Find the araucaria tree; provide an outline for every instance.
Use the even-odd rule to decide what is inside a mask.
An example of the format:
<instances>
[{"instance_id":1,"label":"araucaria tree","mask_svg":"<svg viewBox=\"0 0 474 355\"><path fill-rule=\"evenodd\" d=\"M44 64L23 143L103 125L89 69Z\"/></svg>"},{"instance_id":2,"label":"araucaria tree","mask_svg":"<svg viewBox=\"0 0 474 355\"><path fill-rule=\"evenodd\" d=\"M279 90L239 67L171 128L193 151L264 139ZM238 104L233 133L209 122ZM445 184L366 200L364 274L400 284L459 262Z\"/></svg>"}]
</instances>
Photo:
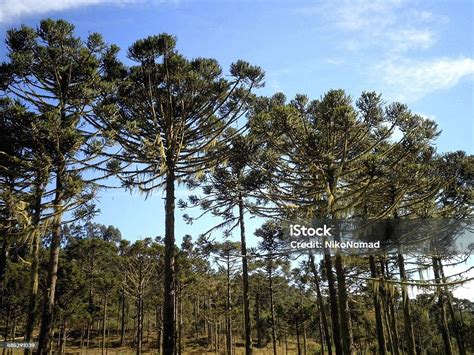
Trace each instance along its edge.
<instances>
[{"instance_id":1,"label":"araucaria tree","mask_svg":"<svg viewBox=\"0 0 474 355\"><path fill-rule=\"evenodd\" d=\"M43 20L36 30L25 26L8 31L6 40L9 62L2 65L0 73L2 87L10 97L22 102L37 116L36 120L43 123L42 139L44 144L48 149L45 153L51 165L50 169L54 186L50 194L53 195L50 212L52 223L47 282L48 286L43 309L38 352L42 354L48 353L52 327L61 236L61 224L65 211L79 208L92 198L94 187L81 177L84 170L97 164L96 158L106 143L84 125L84 118L90 111L102 89L103 78L101 74L102 62L108 51L99 34L91 34L85 42L74 36L74 26L63 20Z\"/></svg>"},{"instance_id":2,"label":"araucaria tree","mask_svg":"<svg viewBox=\"0 0 474 355\"><path fill-rule=\"evenodd\" d=\"M191 187L200 186L204 196L198 197L192 194L189 199L192 207L198 206L205 210L197 219L209 213L224 220L204 233L206 234L216 229L225 228L224 234L228 237L234 229L238 228L240 233L240 241L242 264L242 283L244 318L244 331L246 354L252 354L252 343L250 309L248 258L246 229L244 216L249 212L256 213L259 207L256 202L260 190L264 185L266 173L255 166L261 155L259 141L249 135L239 135L231 138L222 160L215 167L214 171L206 175L198 182L194 180L188 179L188 183ZM235 130L231 129L226 132L225 136L231 136L235 135ZM188 203L180 201L181 207L188 207ZM185 215L188 222L192 222L193 218Z\"/></svg>"},{"instance_id":3,"label":"araucaria tree","mask_svg":"<svg viewBox=\"0 0 474 355\"><path fill-rule=\"evenodd\" d=\"M121 85L117 91L105 99L99 113L102 118L98 124L123 147L123 154L116 159L132 164L133 169L123 172L121 178L127 187L134 186L147 193L162 187L165 191L165 233L163 315L163 353L167 355L175 352L175 321L174 317L175 269L175 184L187 177L202 173L217 163L230 138L223 136L224 130L239 120L245 112L250 94L252 89L262 85L263 75L261 69L240 60L230 66L230 79L225 79L220 66L215 60L202 58L188 60L177 52L175 38L165 33L136 41L128 50L128 58L138 64L126 69Z\"/></svg>"},{"instance_id":4,"label":"araucaria tree","mask_svg":"<svg viewBox=\"0 0 474 355\"><path fill-rule=\"evenodd\" d=\"M50 219L45 212L50 204L44 198L52 167L47 145L43 139L48 127L48 123L40 119L37 114L29 111L20 102L2 98L0 112L0 127L3 137L0 147L0 176L2 208L2 237L0 257L0 296L2 293L7 260L11 248L17 243L25 242L31 246L30 258L29 301L25 337L25 341L31 342L36 316L36 311L38 303L39 269L39 257L41 236L47 227Z\"/></svg>"}]
</instances>

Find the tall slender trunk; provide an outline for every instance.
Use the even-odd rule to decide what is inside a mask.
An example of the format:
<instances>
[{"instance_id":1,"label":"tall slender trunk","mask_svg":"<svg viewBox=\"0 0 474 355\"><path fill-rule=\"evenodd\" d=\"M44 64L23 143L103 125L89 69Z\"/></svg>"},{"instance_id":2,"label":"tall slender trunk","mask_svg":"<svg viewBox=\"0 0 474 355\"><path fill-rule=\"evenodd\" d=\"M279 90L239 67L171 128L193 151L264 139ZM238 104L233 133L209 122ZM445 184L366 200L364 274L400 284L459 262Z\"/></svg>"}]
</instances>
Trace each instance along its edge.
<instances>
[{"instance_id":1,"label":"tall slender trunk","mask_svg":"<svg viewBox=\"0 0 474 355\"><path fill-rule=\"evenodd\" d=\"M122 286L121 293L121 313L120 332L120 346L123 347L125 342L125 312L126 300L125 291Z\"/></svg>"},{"instance_id":2,"label":"tall slender trunk","mask_svg":"<svg viewBox=\"0 0 474 355\"><path fill-rule=\"evenodd\" d=\"M318 328L320 337L321 351L321 355L325 355L325 346L324 348L325 337L323 332L322 319L321 313L319 311L318 324Z\"/></svg>"},{"instance_id":3,"label":"tall slender trunk","mask_svg":"<svg viewBox=\"0 0 474 355\"><path fill-rule=\"evenodd\" d=\"M384 288L384 294L385 302L387 305L387 309L390 327L389 331L394 345L392 350L395 355L400 355L400 340L398 332L398 328L396 316L396 312L393 300L393 296L392 292L387 292ZM388 261L384 258L380 262L382 274L382 277L390 277L388 265Z\"/></svg>"},{"instance_id":4,"label":"tall slender trunk","mask_svg":"<svg viewBox=\"0 0 474 355\"><path fill-rule=\"evenodd\" d=\"M142 352L143 330L143 298L142 291L140 288L139 294L137 300L137 322L136 343L136 355L140 355Z\"/></svg>"},{"instance_id":5,"label":"tall slender trunk","mask_svg":"<svg viewBox=\"0 0 474 355\"><path fill-rule=\"evenodd\" d=\"M402 301L404 318L405 326L405 338L407 351L409 355L415 355L416 351L415 340L411 316L410 305L408 294L407 286L404 284L402 284ZM405 271L404 258L402 254L398 252L397 260L398 258L398 265L400 274L400 278L402 282L407 282L407 276Z\"/></svg>"},{"instance_id":6,"label":"tall slender trunk","mask_svg":"<svg viewBox=\"0 0 474 355\"><path fill-rule=\"evenodd\" d=\"M246 241L245 231L244 216L244 209L242 193L239 193L239 199L238 203L239 213L239 219L241 242L242 266L243 288L243 295L244 317L245 339L245 355L251 355L252 353L251 323L250 316L250 310L249 289L248 266L247 254Z\"/></svg>"},{"instance_id":7,"label":"tall slender trunk","mask_svg":"<svg viewBox=\"0 0 474 355\"><path fill-rule=\"evenodd\" d=\"M261 307L260 300L260 291L257 291L256 295L255 296L255 319L257 330L257 342L256 346L259 348L263 348L263 338L261 321L260 316L260 305Z\"/></svg>"},{"instance_id":8,"label":"tall slender trunk","mask_svg":"<svg viewBox=\"0 0 474 355\"><path fill-rule=\"evenodd\" d=\"M5 282L6 268L8 255L9 245L9 238L7 230L10 228L5 226L2 238L2 243L0 253L0 295L3 299L4 286ZM6 225L9 222L7 221Z\"/></svg>"},{"instance_id":9,"label":"tall slender trunk","mask_svg":"<svg viewBox=\"0 0 474 355\"><path fill-rule=\"evenodd\" d=\"M273 278L272 269L272 260L270 260L270 265L268 273L269 273L269 286L270 300L270 304L272 335L272 339L273 355L277 355L276 333L275 315L274 298Z\"/></svg>"},{"instance_id":10,"label":"tall slender trunk","mask_svg":"<svg viewBox=\"0 0 474 355\"><path fill-rule=\"evenodd\" d=\"M178 281L175 277L175 288L174 307L175 311L174 315L175 323L175 336L174 334L175 340L175 353L179 355L179 339L178 335L179 331L179 324L178 320L179 314L179 306L178 302L179 300L178 298L179 296ZM178 272L177 270L176 273Z\"/></svg>"},{"instance_id":11,"label":"tall slender trunk","mask_svg":"<svg viewBox=\"0 0 474 355\"><path fill-rule=\"evenodd\" d=\"M218 320L215 320L214 325L214 350L216 355L219 353L219 348L218 331Z\"/></svg>"},{"instance_id":12,"label":"tall slender trunk","mask_svg":"<svg viewBox=\"0 0 474 355\"><path fill-rule=\"evenodd\" d=\"M89 350L90 341L90 337L91 325L92 321L91 321L87 323L86 338L86 355L87 353L88 348Z\"/></svg>"},{"instance_id":13,"label":"tall slender trunk","mask_svg":"<svg viewBox=\"0 0 474 355\"><path fill-rule=\"evenodd\" d=\"M348 355L353 354L353 350L352 328L350 318L350 311L348 301L347 287L346 283L345 270L343 263L342 257L339 253L335 257L335 265L337 280L338 297L341 326L341 332L342 342L344 353Z\"/></svg>"},{"instance_id":14,"label":"tall slender trunk","mask_svg":"<svg viewBox=\"0 0 474 355\"><path fill-rule=\"evenodd\" d=\"M207 334L207 343L212 347L213 342L212 337L213 339L212 327L211 320L210 322L207 315L206 317L206 311L205 314L206 323L205 321L205 327ZM209 312L209 317L212 313L210 309L211 299L211 295L209 294L206 296L209 298L205 299L205 310L207 309Z\"/></svg>"},{"instance_id":15,"label":"tall slender trunk","mask_svg":"<svg viewBox=\"0 0 474 355\"><path fill-rule=\"evenodd\" d=\"M307 353L307 340L306 327L307 326L303 325L303 354L306 355Z\"/></svg>"},{"instance_id":16,"label":"tall slender trunk","mask_svg":"<svg viewBox=\"0 0 474 355\"><path fill-rule=\"evenodd\" d=\"M393 354L395 351L395 347L394 340L392 335L389 317L389 311L387 306L388 306L386 302L382 302L382 312L384 324L385 324L386 332L388 339L390 354ZM385 295L385 291L382 287L381 293L382 291L382 297L385 298L386 294Z\"/></svg>"},{"instance_id":17,"label":"tall slender trunk","mask_svg":"<svg viewBox=\"0 0 474 355\"><path fill-rule=\"evenodd\" d=\"M104 299L102 328L102 344L101 349L102 355L104 355L106 351L106 339L107 319L107 315L108 299L108 295L106 292Z\"/></svg>"},{"instance_id":18,"label":"tall slender trunk","mask_svg":"<svg viewBox=\"0 0 474 355\"><path fill-rule=\"evenodd\" d=\"M182 291L180 286L178 293L178 306L179 304L178 313L178 355L182 355L182 350L184 346L183 343L183 335L182 337L183 329L183 308Z\"/></svg>"},{"instance_id":19,"label":"tall slender trunk","mask_svg":"<svg viewBox=\"0 0 474 355\"><path fill-rule=\"evenodd\" d=\"M453 332L455 336L458 348L459 354L461 355L465 355L466 353L465 345L465 341L463 337L463 323L462 318L458 321L456 318L452 300L452 293L449 291L448 286L445 286L444 289L449 312L451 319ZM446 278L444 272L442 260L440 257L438 260L438 264L440 275L444 283L446 283Z\"/></svg>"},{"instance_id":20,"label":"tall slender trunk","mask_svg":"<svg viewBox=\"0 0 474 355\"><path fill-rule=\"evenodd\" d=\"M295 326L297 345L297 354L300 355L301 355L300 335L299 323L298 321L295 322Z\"/></svg>"},{"instance_id":21,"label":"tall slender trunk","mask_svg":"<svg viewBox=\"0 0 474 355\"><path fill-rule=\"evenodd\" d=\"M339 308L337 294L334 277L332 269L332 258L328 251L325 252L324 260L328 285L330 303L333 339L334 343L335 351L338 355L343 353L339 323Z\"/></svg>"},{"instance_id":22,"label":"tall slender trunk","mask_svg":"<svg viewBox=\"0 0 474 355\"><path fill-rule=\"evenodd\" d=\"M175 236L174 232L175 220L175 175L174 168L168 164L168 172L166 178L166 193L165 216L165 238L164 242L165 246L164 265L164 282L163 305L163 355L173 355L175 351L175 319L174 317L175 311L174 307L175 289L174 275L175 271Z\"/></svg>"},{"instance_id":23,"label":"tall slender trunk","mask_svg":"<svg viewBox=\"0 0 474 355\"><path fill-rule=\"evenodd\" d=\"M156 311L156 319L157 337L156 341L157 345L157 349L160 354L161 350L161 346L162 328L162 307L159 305L158 304Z\"/></svg>"},{"instance_id":24,"label":"tall slender trunk","mask_svg":"<svg viewBox=\"0 0 474 355\"><path fill-rule=\"evenodd\" d=\"M328 324L324 301L322 297L320 286L320 279L316 267L314 257L311 253L310 258L310 265L314 278L316 289L318 306L322 322L322 326L324 331L326 344L329 355L332 355L332 347L330 334ZM323 341L323 339L320 340Z\"/></svg>"},{"instance_id":25,"label":"tall slender trunk","mask_svg":"<svg viewBox=\"0 0 474 355\"><path fill-rule=\"evenodd\" d=\"M10 246L9 236L9 232L11 222L7 219L4 227L2 233L2 243L0 253L0 306L2 306L1 301L2 303L3 299L5 288L5 280L7 264L8 255Z\"/></svg>"},{"instance_id":26,"label":"tall slender trunk","mask_svg":"<svg viewBox=\"0 0 474 355\"><path fill-rule=\"evenodd\" d=\"M198 306L199 298L196 298L193 303L194 312L194 338L196 343L196 345L199 339L199 327L198 310Z\"/></svg>"},{"instance_id":27,"label":"tall slender trunk","mask_svg":"<svg viewBox=\"0 0 474 355\"><path fill-rule=\"evenodd\" d=\"M29 287L30 291L27 317L25 333L25 342L31 342L33 339L33 334L34 326L36 319L36 311L38 294L39 276L39 260L40 238L39 232L35 231L33 236L32 251L32 256L30 274L30 285ZM32 351L28 349L24 352L29 355Z\"/></svg>"},{"instance_id":28,"label":"tall slender trunk","mask_svg":"<svg viewBox=\"0 0 474 355\"><path fill-rule=\"evenodd\" d=\"M58 333L58 353L60 354L64 354L65 350L66 331L66 329L65 320L62 320L59 332Z\"/></svg>"},{"instance_id":29,"label":"tall slender trunk","mask_svg":"<svg viewBox=\"0 0 474 355\"><path fill-rule=\"evenodd\" d=\"M65 319L63 323L62 340L62 345L61 349L64 354L67 346L67 336L68 338L67 329L67 322Z\"/></svg>"},{"instance_id":30,"label":"tall slender trunk","mask_svg":"<svg viewBox=\"0 0 474 355\"><path fill-rule=\"evenodd\" d=\"M373 297L374 307L375 311L376 325L376 330L379 352L380 355L386 355L386 344L382 319L382 312L380 298L380 293L378 287L375 287L373 291L374 292ZM376 279L378 275L377 274L375 259L375 257L371 255L369 258L369 264L372 278Z\"/></svg>"},{"instance_id":31,"label":"tall slender trunk","mask_svg":"<svg viewBox=\"0 0 474 355\"><path fill-rule=\"evenodd\" d=\"M400 340L398 332L398 328L397 323L395 306L394 305L393 298L391 293L387 293L386 295L387 299L391 328L391 332L393 340L395 346L394 351L394 355L399 355L400 353Z\"/></svg>"},{"instance_id":32,"label":"tall slender trunk","mask_svg":"<svg viewBox=\"0 0 474 355\"><path fill-rule=\"evenodd\" d=\"M29 285L29 291L30 293L29 298L28 311L25 330L25 342L32 342L34 326L36 322L36 312L38 297L39 275L39 258L41 234L39 228L41 216L41 204L44 191L42 183L38 181L37 185L37 189L35 193L35 200L33 208L34 212L32 221L33 229L33 235L31 255L31 263ZM25 349L25 354L32 354L32 349ZM36 180L41 180L38 176Z\"/></svg>"},{"instance_id":33,"label":"tall slender trunk","mask_svg":"<svg viewBox=\"0 0 474 355\"><path fill-rule=\"evenodd\" d=\"M232 330L231 307L231 294L230 271L230 252L226 255L227 271L227 286L226 309L226 343L227 355L232 355Z\"/></svg>"},{"instance_id":34,"label":"tall slender trunk","mask_svg":"<svg viewBox=\"0 0 474 355\"><path fill-rule=\"evenodd\" d=\"M6 219L4 222L3 227L1 231L2 235L1 236L2 238L0 254L0 307L4 308L3 307L4 296L5 288L5 281L8 257L10 245L10 230L13 223L11 206L11 202L5 202L5 215ZM10 190L11 191L13 190L15 185L12 179L9 184Z\"/></svg>"},{"instance_id":35,"label":"tall slender trunk","mask_svg":"<svg viewBox=\"0 0 474 355\"><path fill-rule=\"evenodd\" d=\"M432 259L435 281L437 285L438 297L438 303L439 315L442 337L444 345L445 355L451 355L453 354L450 337L447 318L446 309L446 304L444 295L444 291L441 286L441 276L439 266L439 257L433 257Z\"/></svg>"},{"instance_id":36,"label":"tall slender trunk","mask_svg":"<svg viewBox=\"0 0 474 355\"><path fill-rule=\"evenodd\" d=\"M63 210L62 202L64 194L63 180L65 177L65 162L62 161L57 165L54 207L54 213L52 237L50 248L50 253L47 280L48 289L45 295L39 339L38 348L38 354L48 354L50 349L50 340L53 322L53 316L55 301L55 296L57 277L57 273L59 261L59 256L61 237L61 222Z\"/></svg>"}]
</instances>

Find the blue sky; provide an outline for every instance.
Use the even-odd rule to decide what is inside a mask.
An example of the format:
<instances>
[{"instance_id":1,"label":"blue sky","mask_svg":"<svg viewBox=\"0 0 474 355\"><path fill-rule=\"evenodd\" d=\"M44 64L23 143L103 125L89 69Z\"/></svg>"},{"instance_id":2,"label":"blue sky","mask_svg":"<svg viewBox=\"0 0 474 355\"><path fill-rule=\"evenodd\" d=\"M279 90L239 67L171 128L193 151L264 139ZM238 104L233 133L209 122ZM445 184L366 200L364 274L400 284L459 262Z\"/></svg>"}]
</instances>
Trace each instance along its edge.
<instances>
[{"instance_id":1,"label":"blue sky","mask_svg":"<svg viewBox=\"0 0 474 355\"><path fill-rule=\"evenodd\" d=\"M178 36L178 49L187 57L212 57L218 59L225 71L234 60L243 59L262 67L266 73L266 87L258 93L270 95L281 90L290 98L297 93L304 93L313 98L318 98L331 88L343 88L355 98L364 90L374 90L382 93L386 101L400 100L407 103L413 111L435 120L443 132L437 143L439 151L464 150L472 154L474 146L474 2L469 0L437 1L374 0L370 1L227 1L61 0L2 0L0 11L0 34L3 39L7 29L22 24L36 26L43 17L64 18L76 26L77 34L84 37L90 32L100 32L107 42L119 45L122 49L121 55L124 60L126 50L133 41L154 34L165 32ZM140 195L115 190L102 192L99 206L102 212L97 221L106 224L113 224L120 228L125 238L132 239L164 234L163 195L159 190L146 200ZM211 224L209 220L190 226L184 225L178 212L176 233L179 240L186 232L195 236ZM3 44L0 48L0 58L4 60L6 49ZM258 222L251 219L249 230L254 229ZM180 190L177 195L185 196L185 192Z\"/></svg>"}]
</instances>

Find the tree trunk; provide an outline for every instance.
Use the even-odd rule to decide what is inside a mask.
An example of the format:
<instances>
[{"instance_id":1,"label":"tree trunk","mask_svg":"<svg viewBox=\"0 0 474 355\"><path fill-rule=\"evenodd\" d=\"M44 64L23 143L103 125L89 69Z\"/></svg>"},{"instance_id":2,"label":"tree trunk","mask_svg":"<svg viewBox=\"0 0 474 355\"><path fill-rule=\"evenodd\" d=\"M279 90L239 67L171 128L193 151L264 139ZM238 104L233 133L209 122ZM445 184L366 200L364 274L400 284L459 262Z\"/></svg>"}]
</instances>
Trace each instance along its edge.
<instances>
[{"instance_id":1,"label":"tree trunk","mask_svg":"<svg viewBox=\"0 0 474 355\"><path fill-rule=\"evenodd\" d=\"M34 209L34 213L32 223L34 229L33 232L32 248L31 253L31 263L29 285L29 291L30 291L27 317L25 331L25 342L32 342L34 326L36 322L36 312L38 297L39 273L39 263L40 241L41 237L39 227L41 216L41 202L44 191L41 187L38 187L35 198ZM25 354L32 354L32 349L25 349Z\"/></svg>"},{"instance_id":2,"label":"tree trunk","mask_svg":"<svg viewBox=\"0 0 474 355\"><path fill-rule=\"evenodd\" d=\"M7 264L8 257L10 245L10 230L12 226L13 222L12 216L11 203L5 202L5 218L1 232L2 232L2 242L0 254L0 307L3 307L3 295L5 284L5 280ZM15 186L15 182L12 178L9 182L9 187L10 193L14 190Z\"/></svg>"},{"instance_id":3,"label":"tree trunk","mask_svg":"<svg viewBox=\"0 0 474 355\"><path fill-rule=\"evenodd\" d=\"M106 339L107 319L107 311L108 295L106 292L104 299L103 317L102 328L102 345L101 349L102 355L104 355L106 350Z\"/></svg>"},{"instance_id":4,"label":"tree trunk","mask_svg":"<svg viewBox=\"0 0 474 355\"><path fill-rule=\"evenodd\" d=\"M160 354L161 350L161 346L162 326L162 309L160 305L158 305L156 311L156 318L157 338L156 340L157 344L157 349Z\"/></svg>"},{"instance_id":5,"label":"tree trunk","mask_svg":"<svg viewBox=\"0 0 474 355\"><path fill-rule=\"evenodd\" d=\"M275 313L274 300L273 276L272 273L272 267L270 264L269 273L269 286L270 300L270 304L272 335L272 339L273 355L277 355L276 333ZM271 259L269 263L272 263Z\"/></svg>"},{"instance_id":6,"label":"tree trunk","mask_svg":"<svg viewBox=\"0 0 474 355\"><path fill-rule=\"evenodd\" d=\"M390 352L390 354L393 354L395 350L394 349L396 348L394 342L391 329L389 317L389 312L386 301L381 304L383 305L382 310L383 320L385 325L386 331L386 333L388 337L388 341ZM386 295L383 288L382 289L382 296L384 299Z\"/></svg>"},{"instance_id":7,"label":"tree trunk","mask_svg":"<svg viewBox=\"0 0 474 355\"><path fill-rule=\"evenodd\" d=\"M181 289L179 289L178 298L179 309L179 314L178 339L178 355L182 355L183 343L183 335L182 337L183 329L183 302L182 298Z\"/></svg>"},{"instance_id":8,"label":"tree trunk","mask_svg":"<svg viewBox=\"0 0 474 355\"><path fill-rule=\"evenodd\" d=\"M194 311L194 336L195 342L197 345L199 338L199 329L198 310L198 304L199 298L196 298L193 303Z\"/></svg>"},{"instance_id":9,"label":"tree trunk","mask_svg":"<svg viewBox=\"0 0 474 355\"><path fill-rule=\"evenodd\" d=\"M341 255L337 254L335 257L335 264L337 280L338 297L341 325L341 332L342 342L344 353L348 355L353 354L353 349L352 330L350 318L350 311L348 301L348 297L346 285L345 271Z\"/></svg>"},{"instance_id":10,"label":"tree trunk","mask_svg":"<svg viewBox=\"0 0 474 355\"><path fill-rule=\"evenodd\" d=\"M63 180L65 176L65 163L61 162L57 169L56 175L56 179L54 207L54 213L52 238L50 248L50 255L49 260L47 281L48 289L45 296L38 347L38 354L48 354L50 351L50 340L53 321L53 315L55 303L55 293L56 289L57 275L61 237L61 221L63 210L63 206L61 205L63 197Z\"/></svg>"},{"instance_id":11,"label":"tree trunk","mask_svg":"<svg viewBox=\"0 0 474 355\"><path fill-rule=\"evenodd\" d=\"M64 354L65 353L66 341L67 337L66 326L66 322L64 319L61 324L61 328L58 337L59 335L60 340L59 345L59 352L60 354Z\"/></svg>"},{"instance_id":12,"label":"tree trunk","mask_svg":"<svg viewBox=\"0 0 474 355\"><path fill-rule=\"evenodd\" d=\"M3 230L2 243L0 254L0 306L4 307L3 306L2 302L3 304L4 295L6 270L7 264L9 245L9 236L7 230L10 229L7 225ZM8 220L5 224L9 224Z\"/></svg>"},{"instance_id":13,"label":"tree trunk","mask_svg":"<svg viewBox=\"0 0 474 355\"><path fill-rule=\"evenodd\" d=\"M445 292L446 300L451 319L453 332L455 336L458 348L459 354L464 355L466 354L465 343L463 336L462 327L463 329L462 318L460 322L456 318L452 301L452 295L447 286L445 286ZM444 284L446 281L445 277L443 268L442 259L438 257L438 264L440 275Z\"/></svg>"},{"instance_id":14,"label":"tree trunk","mask_svg":"<svg viewBox=\"0 0 474 355\"><path fill-rule=\"evenodd\" d=\"M415 340L412 322L410 308L407 286L404 284L402 284L402 298L403 310L405 325L405 338L408 355L415 355L416 353ZM404 258L402 254L398 252L397 260L398 258L398 265L400 274L400 278L402 282L407 281L407 276L405 271Z\"/></svg>"},{"instance_id":15,"label":"tree trunk","mask_svg":"<svg viewBox=\"0 0 474 355\"><path fill-rule=\"evenodd\" d=\"M255 319L257 330L257 345L256 343L257 348L261 348L263 347L262 336L262 330L260 316L260 295L258 290L255 296Z\"/></svg>"},{"instance_id":16,"label":"tree trunk","mask_svg":"<svg viewBox=\"0 0 474 355\"><path fill-rule=\"evenodd\" d=\"M3 300L3 295L5 282L6 268L8 255L9 245L9 238L7 230L10 229L7 225L3 230L2 243L0 254L0 296L2 296L0 301ZM7 222L4 224L8 224L8 220Z\"/></svg>"},{"instance_id":17,"label":"tree trunk","mask_svg":"<svg viewBox=\"0 0 474 355\"><path fill-rule=\"evenodd\" d=\"M306 326L303 325L303 354L306 355L307 353L307 341Z\"/></svg>"},{"instance_id":18,"label":"tree trunk","mask_svg":"<svg viewBox=\"0 0 474 355\"><path fill-rule=\"evenodd\" d=\"M446 311L446 307L444 295L444 292L441 286L441 278L438 261L439 259L437 256L432 258L433 265L433 269L435 278L435 282L437 283L438 301L439 314L440 322L442 337L444 345L445 353L447 355L453 355L452 349L449 331Z\"/></svg>"},{"instance_id":19,"label":"tree trunk","mask_svg":"<svg viewBox=\"0 0 474 355\"><path fill-rule=\"evenodd\" d=\"M249 284L248 271L247 249L246 246L245 225L244 222L244 207L243 202L242 193L239 193L239 201L238 205L239 209L239 219L241 239L242 266L243 288L243 295L244 317L245 339L245 355L251 355L252 353L251 323L250 316Z\"/></svg>"},{"instance_id":20,"label":"tree trunk","mask_svg":"<svg viewBox=\"0 0 474 355\"><path fill-rule=\"evenodd\" d=\"M329 355L332 355L332 349L331 338L329 330L326 312L323 298L322 297L320 286L320 281L318 273L316 267L314 257L311 253L310 258L310 266L314 277L316 289L318 306L322 322L322 326L324 331L327 350ZM323 341L323 339L320 340Z\"/></svg>"},{"instance_id":21,"label":"tree trunk","mask_svg":"<svg viewBox=\"0 0 474 355\"><path fill-rule=\"evenodd\" d=\"M318 328L320 337L321 351L321 355L325 355L325 349L324 344L325 340L323 331L322 320L321 312L319 312L318 323Z\"/></svg>"},{"instance_id":22,"label":"tree trunk","mask_svg":"<svg viewBox=\"0 0 474 355\"><path fill-rule=\"evenodd\" d=\"M208 318L211 316L210 306L211 302L210 301L211 295L208 295L208 299L205 300L205 311L206 309L209 311L206 317L206 311L205 314L205 318L206 320L205 325L206 325L205 328L207 332L207 343L212 349L213 341L212 325Z\"/></svg>"},{"instance_id":23,"label":"tree trunk","mask_svg":"<svg viewBox=\"0 0 474 355\"><path fill-rule=\"evenodd\" d=\"M330 303L332 327L332 331L335 350L336 354L338 355L343 353L341 339L339 323L339 309L334 277L332 269L332 259L330 254L326 249L324 259L326 272L328 284Z\"/></svg>"},{"instance_id":24,"label":"tree trunk","mask_svg":"<svg viewBox=\"0 0 474 355\"><path fill-rule=\"evenodd\" d=\"M393 296L391 292L387 292L384 288L385 303L387 304L387 309L390 327L389 331L392 339L393 347L392 352L393 350L394 355L400 355L400 342L396 317L396 313L393 301ZM382 274L383 277L390 277L388 265L388 261L382 259L380 262Z\"/></svg>"},{"instance_id":25,"label":"tree trunk","mask_svg":"<svg viewBox=\"0 0 474 355\"><path fill-rule=\"evenodd\" d=\"M163 306L163 355L173 355L175 351L175 311L174 307L175 289L174 275L175 271L175 237L174 233L175 219L175 175L174 168L168 163L168 172L166 178L165 230L165 238L164 242L165 246L164 265L164 283Z\"/></svg>"},{"instance_id":26,"label":"tree trunk","mask_svg":"<svg viewBox=\"0 0 474 355\"><path fill-rule=\"evenodd\" d=\"M140 292L137 299L137 322L136 343L136 355L140 355L142 352L143 327L143 297L140 289Z\"/></svg>"},{"instance_id":27,"label":"tree trunk","mask_svg":"<svg viewBox=\"0 0 474 355\"><path fill-rule=\"evenodd\" d=\"M300 337L300 333L299 326L298 322L295 322L296 339L297 341L297 354L300 355L301 355Z\"/></svg>"},{"instance_id":28,"label":"tree trunk","mask_svg":"<svg viewBox=\"0 0 474 355\"><path fill-rule=\"evenodd\" d=\"M121 290L121 319L120 339L120 346L123 347L125 342L125 309L126 303L125 292L123 288Z\"/></svg>"},{"instance_id":29,"label":"tree trunk","mask_svg":"<svg viewBox=\"0 0 474 355\"><path fill-rule=\"evenodd\" d=\"M25 342L31 342L33 339L33 334L34 326L36 319L36 311L38 294L39 276L39 259L40 239L40 235L36 230L34 233L33 242L32 257L30 275L30 292L28 308L27 320L25 332ZM29 349L25 349L25 354L31 354L33 350Z\"/></svg>"},{"instance_id":30,"label":"tree trunk","mask_svg":"<svg viewBox=\"0 0 474 355\"><path fill-rule=\"evenodd\" d=\"M87 353L88 348L89 350L90 340L90 334L91 326L91 322L88 322L87 326L86 335L86 355Z\"/></svg>"},{"instance_id":31,"label":"tree trunk","mask_svg":"<svg viewBox=\"0 0 474 355\"><path fill-rule=\"evenodd\" d=\"M230 271L230 255L229 252L226 256L227 268L227 286L226 309L226 345L227 355L232 355L232 330L231 307L231 294Z\"/></svg>"},{"instance_id":32,"label":"tree trunk","mask_svg":"<svg viewBox=\"0 0 474 355\"><path fill-rule=\"evenodd\" d=\"M382 312L380 298L380 293L377 287L374 290L373 299L375 312L376 324L376 330L379 352L380 355L386 355L386 344L382 319ZM377 278L377 273L375 261L375 257L371 255L369 258L369 264L372 278Z\"/></svg>"},{"instance_id":33,"label":"tree trunk","mask_svg":"<svg viewBox=\"0 0 474 355\"><path fill-rule=\"evenodd\" d=\"M0 309L4 310L5 306L4 304L5 298L5 286L7 266L8 257L10 246L10 230L13 222L11 209L10 208L10 203L5 203L5 221L2 221L3 227L1 230L2 236L1 234L2 240L0 254ZM8 324L10 324L7 320L4 325L4 337L7 341L8 333ZM11 191L14 187L14 182L10 182Z\"/></svg>"}]
</instances>

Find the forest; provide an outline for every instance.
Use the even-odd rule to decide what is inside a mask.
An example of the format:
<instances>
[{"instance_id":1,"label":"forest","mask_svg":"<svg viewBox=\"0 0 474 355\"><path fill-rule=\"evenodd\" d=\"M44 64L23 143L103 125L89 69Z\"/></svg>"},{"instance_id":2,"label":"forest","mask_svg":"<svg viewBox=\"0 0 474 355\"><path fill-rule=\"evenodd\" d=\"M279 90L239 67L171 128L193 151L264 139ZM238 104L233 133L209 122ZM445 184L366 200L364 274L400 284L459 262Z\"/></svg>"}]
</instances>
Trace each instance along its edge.
<instances>
[{"instance_id":1,"label":"forest","mask_svg":"<svg viewBox=\"0 0 474 355\"><path fill-rule=\"evenodd\" d=\"M0 66L0 336L3 343L2 354L129 354L345 354L474 354L474 302L454 296L458 287L472 287L474 238L472 229L474 157L463 151L437 152L436 139L441 133L435 122L411 111L405 103L384 101L381 94L367 90L354 99L342 89L330 90L317 99L301 94L289 99L281 91L265 97L257 93L265 83L264 69L239 59L224 70L214 58L190 59L176 50L177 37L164 33L135 41L126 51L126 61L119 59L121 50L95 33L79 39L72 24L63 20L44 19L34 28L23 26L9 30L5 39L7 58ZM452 244L461 238L464 249L432 248L429 253L399 246L374 253L319 252L311 249L288 251L287 221L316 219L379 222L420 221L424 226L434 221L450 221L458 227L441 232L424 229L424 237L442 237ZM113 225L102 225L95 220L102 191L127 191L148 198L164 198L164 225L151 237L129 240ZM208 224L208 231L194 235L192 223L201 219ZM35 343L34 348L8 350L6 343ZM251 218L260 222L255 232L248 226ZM177 225L190 233L177 236ZM256 246L247 246L250 238L257 240ZM187 190L186 199L176 189ZM390 230L380 232L382 240Z\"/></svg>"}]
</instances>

